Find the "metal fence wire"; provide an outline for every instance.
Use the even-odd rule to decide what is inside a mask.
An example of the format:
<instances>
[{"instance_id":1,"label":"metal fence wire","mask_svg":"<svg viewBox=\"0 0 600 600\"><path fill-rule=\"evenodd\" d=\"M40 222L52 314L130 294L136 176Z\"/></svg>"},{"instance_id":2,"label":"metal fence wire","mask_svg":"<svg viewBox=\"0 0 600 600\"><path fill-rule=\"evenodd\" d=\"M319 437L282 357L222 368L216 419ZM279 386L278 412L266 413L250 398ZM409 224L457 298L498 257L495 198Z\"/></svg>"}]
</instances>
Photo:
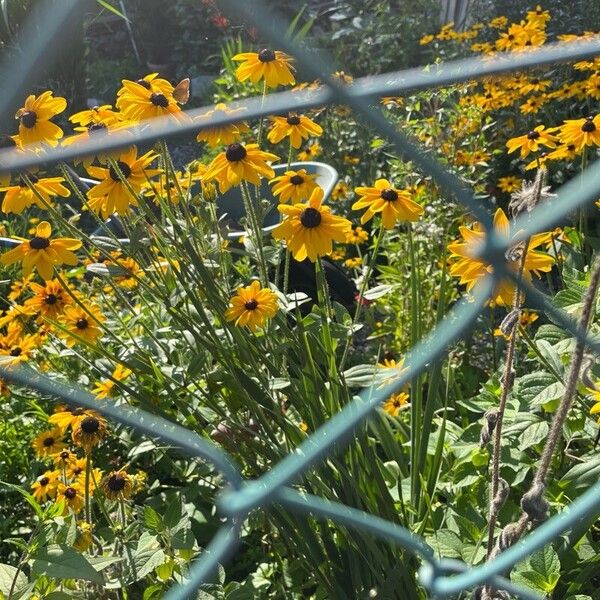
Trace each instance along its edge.
<instances>
[{"instance_id":1,"label":"metal fence wire","mask_svg":"<svg viewBox=\"0 0 600 600\"><path fill-rule=\"evenodd\" d=\"M171 600L193 597L198 587L209 579L219 563L226 561L236 550L242 524L250 512L275 503L300 516L309 515L363 531L410 551L422 561L418 579L433 597L445 598L486 583L525 600L539 600L540 595L501 576L514 565L566 532L600 514L600 481L569 506L542 524L515 545L476 567L451 559L439 558L424 540L403 527L356 509L296 490L291 485L311 467L342 447L353 432L390 394L400 390L450 345L473 327L497 281L504 278L517 278L506 264L505 253L516 242L557 225L576 209L600 196L600 159L559 189L549 211L548 204L518 218L514 226L519 236L511 242L493 233L491 213L458 178L425 153L386 120L375 100L381 97L452 84L547 64L600 56L600 40L550 45L542 49L490 58L475 58L359 79L351 86L344 86L330 78L331 63L322 56L318 59L285 37L286 26L262 0L218 0L222 10L257 28L274 46L293 56L306 75L325 84L314 92L285 92L243 101L244 117L248 119L340 102L368 120L376 132L394 144L398 152L431 176L442 189L466 206L485 225L489 234L480 255L493 266L493 271L471 299L462 301L450 310L433 332L410 351L399 379L385 386L367 388L291 453L258 479L247 481L225 451L183 427L137 408L99 401L86 391L54 381L30 368L0 369L1 378L72 404L94 409L149 436L162 440L212 464L221 473L227 485L216 502L225 522L190 570L186 583L172 588L164 597ZM75 157L236 122L240 117L225 114L214 117L200 125L198 121L178 123L162 118L143 123L130 131L88 140L77 146L61 147L36 155L7 150L0 152L0 173L18 172L39 164L47 165ZM51 52L50 44L60 40L72 11L86 4L78 0L43 3L44 35L22 39L29 52L19 64L4 64L1 69L0 122L5 122L14 103L23 96L29 80ZM529 305L546 313L595 353L600 353L600 343L589 336L566 313L554 307L546 296L521 280ZM205 112L209 107L187 112L191 118Z\"/></svg>"}]
</instances>

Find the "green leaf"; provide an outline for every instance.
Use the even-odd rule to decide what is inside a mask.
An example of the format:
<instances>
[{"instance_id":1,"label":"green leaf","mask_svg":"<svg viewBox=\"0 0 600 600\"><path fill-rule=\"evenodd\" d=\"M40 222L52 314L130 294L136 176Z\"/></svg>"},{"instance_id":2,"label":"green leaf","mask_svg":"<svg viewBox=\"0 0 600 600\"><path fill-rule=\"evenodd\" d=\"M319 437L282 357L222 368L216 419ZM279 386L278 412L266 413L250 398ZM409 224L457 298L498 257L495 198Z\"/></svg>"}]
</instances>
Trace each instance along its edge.
<instances>
[{"instance_id":1,"label":"green leaf","mask_svg":"<svg viewBox=\"0 0 600 600\"><path fill-rule=\"evenodd\" d=\"M110 3L105 0L97 0L95 1L107 10L126 21L129 21L126 16L122 13L116 8L111 5Z\"/></svg>"},{"instance_id":2,"label":"green leaf","mask_svg":"<svg viewBox=\"0 0 600 600\"><path fill-rule=\"evenodd\" d=\"M511 580L533 588L547 594L553 591L560 577L560 562L557 554L551 546L547 546L544 548L536 551L525 560L515 566L511 574Z\"/></svg>"},{"instance_id":3,"label":"green leaf","mask_svg":"<svg viewBox=\"0 0 600 600\"><path fill-rule=\"evenodd\" d=\"M163 522L161 517L150 505L145 505L143 512L143 517L145 525L150 529L160 531L163 529Z\"/></svg>"},{"instance_id":4,"label":"green leaf","mask_svg":"<svg viewBox=\"0 0 600 600\"><path fill-rule=\"evenodd\" d=\"M571 481L579 483L586 481L590 479L597 480L600 475L600 455L594 455L596 456L589 457L583 462L578 464L570 469L568 472L563 475L562 480L567 482Z\"/></svg>"},{"instance_id":5,"label":"green leaf","mask_svg":"<svg viewBox=\"0 0 600 600\"><path fill-rule=\"evenodd\" d=\"M152 535L145 531L140 537L137 548L133 555L133 563L135 568L134 575L136 581L141 579L151 573L158 566L164 563L166 556L157 537Z\"/></svg>"},{"instance_id":6,"label":"green leaf","mask_svg":"<svg viewBox=\"0 0 600 600\"><path fill-rule=\"evenodd\" d=\"M442 557L447 558L462 558L462 554L464 543L456 533L452 531L441 529L434 535L428 537L427 541L432 548Z\"/></svg>"},{"instance_id":7,"label":"green leaf","mask_svg":"<svg viewBox=\"0 0 600 600\"><path fill-rule=\"evenodd\" d=\"M517 413L514 423L505 428L505 434L509 436L514 434L518 434L519 444L519 449L523 451L530 447L535 445L544 440L549 430L548 423L536 414L528 413Z\"/></svg>"},{"instance_id":8,"label":"green leaf","mask_svg":"<svg viewBox=\"0 0 600 600\"><path fill-rule=\"evenodd\" d=\"M13 581L17 572L17 568L11 565L4 564L0 563L0 594L8 597ZM27 578L23 572L19 572L16 580L15 591L28 584Z\"/></svg>"},{"instance_id":9,"label":"green leaf","mask_svg":"<svg viewBox=\"0 0 600 600\"><path fill-rule=\"evenodd\" d=\"M83 555L69 546L56 544L44 548L40 548L33 556L33 561L31 567L32 574L37 575L46 575L51 578L60 579L73 579L90 581L100 584L104 583L103 577L99 574Z\"/></svg>"},{"instance_id":10,"label":"green leaf","mask_svg":"<svg viewBox=\"0 0 600 600\"><path fill-rule=\"evenodd\" d=\"M122 561L123 559L121 557L109 556L91 556L87 558L89 562L97 571L101 571L111 565Z\"/></svg>"}]
</instances>

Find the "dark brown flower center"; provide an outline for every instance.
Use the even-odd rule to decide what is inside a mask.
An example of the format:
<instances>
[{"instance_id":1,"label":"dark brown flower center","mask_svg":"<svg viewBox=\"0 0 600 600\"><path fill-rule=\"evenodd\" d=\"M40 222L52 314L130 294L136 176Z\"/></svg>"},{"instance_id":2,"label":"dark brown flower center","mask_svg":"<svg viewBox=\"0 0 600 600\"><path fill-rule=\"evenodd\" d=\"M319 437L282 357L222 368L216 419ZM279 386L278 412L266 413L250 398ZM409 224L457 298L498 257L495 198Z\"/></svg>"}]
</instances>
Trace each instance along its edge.
<instances>
[{"instance_id":1,"label":"dark brown flower center","mask_svg":"<svg viewBox=\"0 0 600 600\"><path fill-rule=\"evenodd\" d=\"M300 185L304 183L304 178L297 174L290 177L290 183L293 185Z\"/></svg>"},{"instance_id":2,"label":"dark brown flower center","mask_svg":"<svg viewBox=\"0 0 600 600\"><path fill-rule=\"evenodd\" d=\"M252 311L256 309L258 307L258 303L255 299L251 299L244 304L245 309L248 310Z\"/></svg>"},{"instance_id":3,"label":"dark brown flower center","mask_svg":"<svg viewBox=\"0 0 600 600\"><path fill-rule=\"evenodd\" d=\"M136 79L136 83L149 90L151 89L151 86L149 82L142 78L137 80Z\"/></svg>"},{"instance_id":4,"label":"dark brown flower center","mask_svg":"<svg viewBox=\"0 0 600 600\"><path fill-rule=\"evenodd\" d=\"M29 241L30 248L36 250L42 250L50 246L50 240L44 237L36 236Z\"/></svg>"},{"instance_id":5,"label":"dark brown flower center","mask_svg":"<svg viewBox=\"0 0 600 600\"><path fill-rule=\"evenodd\" d=\"M273 50L265 48L265 49L260 50L258 53L258 58L261 62L266 63L274 61L276 58L275 52Z\"/></svg>"},{"instance_id":6,"label":"dark brown flower center","mask_svg":"<svg viewBox=\"0 0 600 600\"><path fill-rule=\"evenodd\" d=\"M287 123L292 126L296 126L300 124L300 117L296 115L289 115L287 118Z\"/></svg>"},{"instance_id":7,"label":"dark brown flower center","mask_svg":"<svg viewBox=\"0 0 600 600\"><path fill-rule=\"evenodd\" d=\"M62 451L60 454L60 458L63 460L68 460L70 455L71 454L67 451Z\"/></svg>"},{"instance_id":8,"label":"dark brown flower center","mask_svg":"<svg viewBox=\"0 0 600 600\"><path fill-rule=\"evenodd\" d=\"M94 434L99 430L100 426L100 421L95 417L89 416L84 418L81 422L80 426L84 433L89 434Z\"/></svg>"},{"instance_id":9,"label":"dark brown flower center","mask_svg":"<svg viewBox=\"0 0 600 600\"><path fill-rule=\"evenodd\" d=\"M165 95L161 93L152 93L150 97L150 100L153 105L158 106L164 108L168 107L169 103L169 102Z\"/></svg>"},{"instance_id":10,"label":"dark brown flower center","mask_svg":"<svg viewBox=\"0 0 600 600\"><path fill-rule=\"evenodd\" d=\"M314 208L310 207L302 211L300 218L302 225L306 228L313 228L318 227L322 219L320 211Z\"/></svg>"},{"instance_id":11,"label":"dark brown flower center","mask_svg":"<svg viewBox=\"0 0 600 600\"><path fill-rule=\"evenodd\" d=\"M117 161L117 165L119 169L123 175L126 179L131 175L132 171L129 165L122 161ZM119 175L112 165L109 168L109 174L111 178L116 182L121 182Z\"/></svg>"},{"instance_id":12,"label":"dark brown flower center","mask_svg":"<svg viewBox=\"0 0 600 600\"><path fill-rule=\"evenodd\" d=\"M48 477L43 477L39 480L39 484L43 487L44 487L49 484L50 480Z\"/></svg>"},{"instance_id":13,"label":"dark brown flower center","mask_svg":"<svg viewBox=\"0 0 600 600\"><path fill-rule=\"evenodd\" d=\"M108 489L112 492L118 492L122 491L125 487L126 483L126 478L119 474L113 474L108 478L107 485Z\"/></svg>"},{"instance_id":14,"label":"dark brown flower center","mask_svg":"<svg viewBox=\"0 0 600 600\"><path fill-rule=\"evenodd\" d=\"M44 298L44 302L49 305L53 305L57 303L58 299L58 297L54 294L49 294Z\"/></svg>"},{"instance_id":15,"label":"dark brown flower center","mask_svg":"<svg viewBox=\"0 0 600 600\"><path fill-rule=\"evenodd\" d=\"M398 198L398 194L395 190L391 188L387 188L381 192L381 198L387 201L392 202L397 200Z\"/></svg>"},{"instance_id":16,"label":"dark brown flower center","mask_svg":"<svg viewBox=\"0 0 600 600\"><path fill-rule=\"evenodd\" d=\"M22 352L22 349L18 346L11 348L10 354L11 356L16 357L20 356Z\"/></svg>"},{"instance_id":17,"label":"dark brown flower center","mask_svg":"<svg viewBox=\"0 0 600 600\"><path fill-rule=\"evenodd\" d=\"M85 318L81 318L76 321L76 325L77 329L82 330L86 329L89 325L89 321Z\"/></svg>"},{"instance_id":18,"label":"dark brown flower center","mask_svg":"<svg viewBox=\"0 0 600 600\"><path fill-rule=\"evenodd\" d=\"M238 162L242 160L247 156L247 152L243 145L239 143L235 143L229 145L226 150L225 154L228 161L233 162Z\"/></svg>"},{"instance_id":19,"label":"dark brown flower center","mask_svg":"<svg viewBox=\"0 0 600 600\"><path fill-rule=\"evenodd\" d=\"M77 495L77 493L76 489L72 487L69 487L65 489L64 494L65 497L70 500L74 499Z\"/></svg>"},{"instance_id":20,"label":"dark brown flower center","mask_svg":"<svg viewBox=\"0 0 600 600\"><path fill-rule=\"evenodd\" d=\"M33 111L27 111L20 116L20 121L23 126L27 128L32 128L36 125L37 119L37 114Z\"/></svg>"},{"instance_id":21,"label":"dark brown flower center","mask_svg":"<svg viewBox=\"0 0 600 600\"><path fill-rule=\"evenodd\" d=\"M48 437L44 439L43 444L46 447L50 447L54 445L55 439L52 437Z\"/></svg>"},{"instance_id":22,"label":"dark brown flower center","mask_svg":"<svg viewBox=\"0 0 600 600\"><path fill-rule=\"evenodd\" d=\"M585 123L581 126L581 130L584 132L592 132L596 130L596 127L593 121L592 117L587 117Z\"/></svg>"},{"instance_id":23,"label":"dark brown flower center","mask_svg":"<svg viewBox=\"0 0 600 600\"><path fill-rule=\"evenodd\" d=\"M539 138L540 137L540 133L538 131L532 130L528 132L527 137L530 140L534 140Z\"/></svg>"},{"instance_id":24,"label":"dark brown flower center","mask_svg":"<svg viewBox=\"0 0 600 600\"><path fill-rule=\"evenodd\" d=\"M76 476L77 476L82 473L82 468L80 467L76 467L72 469L73 474Z\"/></svg>"}]
</instances>

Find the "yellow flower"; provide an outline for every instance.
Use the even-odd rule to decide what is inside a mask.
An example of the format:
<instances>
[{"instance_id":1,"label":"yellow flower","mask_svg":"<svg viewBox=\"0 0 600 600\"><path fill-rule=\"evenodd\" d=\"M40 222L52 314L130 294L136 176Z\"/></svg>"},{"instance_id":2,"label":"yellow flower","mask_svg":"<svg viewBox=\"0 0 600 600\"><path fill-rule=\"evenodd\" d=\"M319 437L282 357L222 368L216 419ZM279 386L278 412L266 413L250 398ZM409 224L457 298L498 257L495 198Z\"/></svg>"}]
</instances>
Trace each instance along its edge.
<instances>
[{"instance_id":1,"label":"yellow flower","mask_svg":"<svg viewBox=\"0 0 600 600\"><path fill-rule=\"evenodd\" d=\"M33 496L40 504L50 499L55 498L60 474L56 471L50 471L48 470L43 473L31 486Z\"/></svg>"},{"instance_id":2,"label":"yellow flower","mask_svg":"<svg viewBox=\"0 0 600 600\"><path fill-rule=\"evenodd\" d=\"M63 264L73 266L77 264L77 256L71 251L78 249L82 245L81 241L71 238L62 238L50 239L52 231L50 223L43 221L37 225L34 237L29 240L18 238L23 241L16 247L0 256L0 262L5 265L9 265L22 261L24 277L28 275L35 269L43 279L48 280L52 278L54 267Z\"/></svg>"},{"instance_id":3,"label":"yellow flower","mask_svg":"<svg viewBox=\"0 0 600 600\"><path fill-rule=\"evenodd\" d=\"M239 185L243 179L255 185L260 185L260 175L269 179L274 178L274 171L267 163L267 161L275 161L279 158L273 154L261 151L257 144L249 144L245 146L240 143L235 143L230 145L211 162L203 178L204 181L217 180L222 194L233 186Z\"/></svg>"},{"instance_id":4,"label":"yellow flower","mask_svg":"<svg viewBox=\"0 0 600 600\"><path fill-rule=\"evenodd\" d=\"M69 117L69 121L83 127L88 127L95 124L104 124L106 125L118 123L120 119L120 115L112 109L112 106L107 104L93 107L74 114Z\"/></svg>"},{"instance_id":5,"label":"yellow flower","mask_svg":"<svg viewBox=\"0 0 600 600\"><path fill-rule=\"evenodd\" d=\"M91 546L93 542L92 529L92 525L84 521L78 521L76 527L76 535L75 540L72 545L77 550L82 553L87 551Z\"/></svg>"},{"instance_id":6,"label":"yellow flower","mask_svg":"<svg viewBox=\"0 0 600 600\"><path fill-rule=\"evenodd\" d=\"M481 223L475 222L471 228L464 226L459 227L461 238L449 244L451 266L449 271L452 275L460 278L459 283L465 284L468 292L483 278L493 272L493 266L489 264L483 259L477 256L483 245L487 234ZM546 243L550 234L546 232L538 234L532 236L528 245L523 274L524 281L531 282L531 273L539 277L541 272L549 272L552 268L554 261L552 257L535 249ZM499 305L508 306L512 305L515 289L514 283L510 280L502 280L497 286L492 295L492 301ZM494 227L500 235L507 239L511 239L510 225L507 217L502 209L498 209L494 216ZM520 258L517 253L509 252L507 258L508 267L517 273L519 269Z\"/></svg>"},{"instance_id":7,"label":"yellow flower","mask_svg":"<svg viewBox=\"0 0 600 600\"><path fill-rule=\"evenodd\" d=\"M525 114L534 114L538 112L545 102L544 98L540 96L535 97L529 97L524 103L520 105L520 111Z\"/></svg>"},{"instance_id":8,"label":"yellow flower","mask_svg":"<svg viewBox=\"0 0 600 600\"><path fill-rule=\"evenodd\" d=\"M244 81L248 79L255 84L263 78L266 86L273 88L279 85L294 85L295 81L290 63L292 59L282 52L265 48L256 53L251 52L238 54L232 57L232 60L243 63L237 67L235 72L236 76L239 81Z\"/></svg>"},{"instance_id":9,"label":"yellow flower","mask_svg":"<svg viewBox=\"0 0 600 600\"><path fill-rule=\"evenodd\" d=\"M419 43L421 45L426 45L430 43L434 40L435 36L431 34L426 34L420 38Z\"/></svg>"},{"instance_id":10,"label":"yellow flower","mask_svg":"<svg viewBox=\"0 0 600 600\"><path fill-rule=\"evenodd\" d=\"M74 483L67 485L59 481L57 490L56 499L57 502L61 501L64 502L64 510L63 515L68 514L70 508L75 513L77 513L83 509L85 500L84 501L85 496L84 489L79 483Z\"/></svg>"},{"instance_id":11,"label":"yellow flower","mask_svg":"<svg viewBox=\"0 0 600 600\"><path fill-rule=\"evenodd\" d=\"M284 219L273 232L273 236L277 239L285 239L288 248L296 260L301 261L307 258L314 263L318 257L332 253L332 241L344 242L347 234L351 228L351 223L347 219L333 215L329 207L322 206L324 191L320 188L315 188L307 204L285 205L279 205L277 210L284 215Z\"/></svg>"},{"instance_id":12,"label":"yellow flower","mask_svg":"<svg viewBox=\"0 0 600 600\"><path fill-rule=\"evenodd\" d=\"M76 462L77 456L68 449L64 449L53 456L53 461L56 468L62 470L63 468L66 472Z\"/></svg>"},{"instance_id":13,"label":"yellow flower","mask_svg":"<svg viewBox=\"0 0 600 600\"><path fill-rule=\"evenodd\" d=\"M63 135L62 129L53 123L51 119L65 110L67 105L66 100L61 97L53 97L53 92L45 91L39 96L29 95L24 104L15 114L15 118L19 120L19 141L24 145L45 143L51 146L56 146Z\"/></svg>"},{"instance_id":14,"label":"yellow flower","mask_svg":"<svg viewBox=\"0 0 600 600\"><path fill-rule=\"evenodd\" d=\"M159 204L159 198L165 199L174 204L178 204L182 199L185 200L188 195L188 191L192 182L190 175L183 172L169 172L167 177L167 173L160 173L158 181L148 182L143 195L153 197L156 204Z\"/></svg>"},{"instance_id":15,"label":"yellow flower","mask_svg":"<svg viewBox=\"0 0 600 600\"><path fill-rule=\"evenodd\" d=\"M86 303L86 311L80 305L73 305L65 307L63 314L60 319L60 323L67 329L67 333L61 330L58 334L65 339L66 344L71 347L83 340L89 344L93 344L102 334L101 324L107 319L94 304Z\"/></svg>"},{"instance_id":16,"label":"yellow flower","mask_svg":"<svg viewBox=\"0 0 600 600\"><path fill-rule=\"evenodd\" d=\"M522 179L515 176L506 176L498 179L498 188L504 192L509 194L521 188L522 183Z\"/></svg>"},{"instance_id":17,"label":"yellow flower","mask_svg":"<svg viewBox=\"0 0 600 600\"><path fill-rule=\"evenodd\" d=\"M359 244L363 243L367 241L369 237L369 233L361 227L357 225L357 227L353 229L348 233L346 238L346 242L350 244Z\"/></svg>"},{"instance_id":18,"label":"yellow flower","mask_svg":"<svg viewBox=\"0 0 600 600\"><path fill-rule=\"evenodd\" d=\"M594 404L590 410L590 415L600 415L600 394L600 390L596 388L587 388L587 390L592 397ZM599 416L597 421L600 425L600 416Z\"/></svg>"},{"instance_id":19,"label":"yellow flower","mask_svg":"<svg viewBox=\"0 0 600 600\"><path fill-rule=\"evenodd\" d=\"M534 129L523 135L509 139L506 143L509 154L520 149L520 154L521 158L527 157L530 152L537 152L542 145L552 148L556 148L556 137L551 133L556 129L545 130L545 125L539 125Z\"/></svg>"},{"instance_id":20,"label":"yellow flower","mask_svg":"<svg viewBox=\"0 0 600 600\"><path fill-rule=\"evenodd\" d=\"M55 320L61 315L65 307L71 303L72 299L64 289L58 280L52 279L41 285L33 282L29 284L29 288L34 292L34 296L24 301L23 306L26 311L30 314L39 314L40 316Z\"/></svg>"},{"instance_id":21,"label":"yellow flower","mask_svg":"<svg viewBox=\"0 0 600 600\"><path fill-rule=\"evenodd\" d=\"M102 481L100 487L108 499L113 500L126 500L130 498L133 490L133 483L131 477L123 470L110 472Z\"/></svg>"},{"instance_id":22,"label":"yellow flower","mask_svg":"<svg viewBox=\"0 0 600 600\"><path fill-rule=\"evenodd\" d=\"M531 311L527 311L525 310L520 312L519 323L522 327L526 327L530 325L534 322L538 320L538 315ZM499 337L503 337L508 340L510 338L510 334L505 334L499 327L494 330L494 336Z\"/></svg>"},{"instance_id":23,"label":"yellow flower","mask_svg":"<svg viewBox=\"0 0 600 600\"><path fill-rule=\"evenodd\" d=\"M223 125L218 127L201 130L196 137L197 141L206 141L209 146L213 147L232 144L240 139L242 134L248 132L250 127L243 121L227 125ZM199 122L205 121L214 116L218 116L224 114L230 114L244 110L243 108L233 109L228 109L224 103L217 103L213 109L197 117Z\"/></svg>"},{"instance_id":24,"label":"yellow flower","mask_svg":"<svg viewBox=\"0 0 600 600\"><path fill-rule=\"evenodd\" d=\"M283 175L273 178L270 182L273 186L273 196L279 196L279 202L286 203L290 201L294 204L309 198L311 193L317 186L316 180L317 174L308 174L305 168L297 171L292 170L286 171Z\"/></svg>"},{"instance_id":25,"label":"yellow flower","mask_svg":"<svg viewBox=\"0 0 600 600\"><path fill-rule=\"evenodd\" d=\"M96 382L94 389L91 391L99 398L105 398L112 395L114 388L116 384L114 380L119 381L123 381L129 377L132 373L132 370L118 363L112 374L112 379L108 379Z\"/></svg>"},{"instance_id":26,"label":"yellow flower","mask_svg":"<svg viewBox=\"0 0 600 600\"><path fill-rule=\"evenodd\" d=\"M589 116L585 118L573 120L566 120L560 128L558 136L561 143L566 144L574 144L578 151L586 146L600 146L600 113L594 117Z\"/></svg>"},{"instance_id":27,"label":"yellow flower","mask_svg":"<svg viewBox=\"0 0 600 600\"><path fill-rule=\"evenodd\" d=\"M531 24L536 27L540 28L544 28L546 24L550 19L550 12L542 10L541 6L537 4L535 10L531 10L527 12L526 16L526 20Z\"/></svg>"},{"instance_id":28,"label":"yellow flower","mask_svg":"<svg viewBox=\"0 0 600 600\"><path fill-rule=\"evenodd\" d=\"M159 173L159 170L146 168L158 157L152 150L137 158L137 147L133 146L118 156L117 165L127 183L123 182L114 166L107 168L92 166L87 167L88 174L101 181L86 193L89 200L89 208L106 219L114 213L123 215L129 213L130 206L138 206L137 197L130 192L129 187L136 193L140 192L143 186L147 183L147 179Z\"/></svg>"},{"instance_id":29,"label":"yellow flower","mask_svg":"<svg viewBox=\"0 0 600 600\"><path fill-rule=\"evenodd\" d=\"M177 102L173 96L173 86L165 80L152 75L139 81L122 80L123 87L119 90L116 105L125 119L136 122L161 116L170 116L176 119L181 120L186 118ZM148 77L153 78L148 81Z\"/></svg>"},{"instance_id":30,"label":"yellow flower","mask_svg":"<svg viewBox=\"0 0 600 600\"><path fill-rule=\"evenodd\" d=\"M74 427L78 421L88 416L94 416L98 414L93 411L88 410L81 407L72 407L64 405L58 405L56 408L54 413L49 417L48 422L58 427L63 433L70 427Z\"/></svg>"},{"instance_id":31,"label":"yellow flower","mask_svg":"<svg viewBox=\"0 0 600 600\"><path fill-rule=\"evenodd\" d=\"M92 448L98 444L106 435L107 431L107 427L106 420L102 417L98 415L87 415L78 421L73 428L71 437L74 444L83 448L87 455L90 453Z\"/></svg>"},{"instance_id":32,"label":"yellow flower","mask_svg":"<svg viewBox=\"0 0 600 600\"><path fill-rule=\"evenodd\" d=\"M354 190L360 197L352 206L353 211L368 208L361 218L361 223L366 223L376 214L381 213L383 226L387 229L393 228L398 221L417 221L419 216L423 214L423 208L411 199L411 195L407 190L395 189L389 181L384 179L378 179L373 187L359 187Z\"/></svg>"},{"instance_id":33,"label":"yellow flower","mask_svg":"<svg viewBox=\"0 0 600 600\"><path fill-rule=\"evenodd\" d=\"M580 153L581 149L577 149L576 145L573 143L568 144L560 143L558 147L547 155L547 160L572 160L577 157Z\"/></svg>"},{"instance_id":34,"label":"yellow flower","mask_svg":"<svg viewBox=\"0 0 600 600\"><path fill-rule=\"evenodd\" d=\"M358 257L352 257L352 258L345 259L344 264L347 268L352 269L359 267L362 263L362 258Z\"/></svg>"},{"instance_id":35,"label":"yellow flower","mask_svg":"<svg viewBox=\"0 0 600 600\"><path fill-rule=\"evenodd\" d=\"M235 295L230 299L230 306L225 313L225 317L227 321L234 321L235 326L246 326L253 330L259 327L263 327L268 319L272 318L277 313L278 307L278 303L276 294L268 288L261 288L259 282L255 280L249 286L238 288Z\"/></svg>"},{"instance_id":36,"label":"yellow flower","mask_svg":"<svg viewBox=\"0 0 600 600\"><path fill-rule=\"evenodd\" d=\"M32 446L36 455L40 458L50 457L64 449L66 445L63 441L63 432L58 428L54 428L54 429L42 432L32 440Z\"/></svg>"},{"instance_id":37,"label":"yellow flower","mask_svg":"<svg viewBox=\"0 0 600 600\"><path fill-rule=\"evenodd\" d=\"M52 198L57 196L66 197L70 196L70 191L61 184L65 180L61 177L45 178L41 179L31 173L26 175L36 192L44 199L45 203L40 200L36 194L27 184L25 180L21 177L16 185L0 187L0 191L6 192L2 204L2 211L6 213L14 213L19 214L25 209L33 205L45 211L48 205L52 205Z\"/></svg>"},{"instance_id":38,"label":"yellow flower","mask_svg":"<svg viewBox=\"0 0 600 600\"><path fill-rule=\"evenodd\" d=\"M399 415L403 408L408 406L409 395L404 392L400 392L390 396L387 401L383 405L383 410L391 416L395 417Z\"/></svg>"},{"instance_id":39,"label":"yellow flower","mask_svg":"<svg viewBox=\"0 0 600 600\"><path fill-rule=\"evenodd\" d=\"M301 146L304 139L308 139L311 136L321 136L323 132L321 127L306 116L289 113L287 117L272 117L273 127L269 132L267 137L270 142L275 144L278 143L286 137L289 137L292 147L297 149Z\"/></svg>"},{"instance_id":40,"label":"yellow flower","mask_svg":"<svg viewBox=\"0 0 600 600\"><path fill-rule=\"evenodd\" d=\"M508 21L507 17L503 16L499 16L494 18L489 22L489 26L493 28L500 29L504 28L507 25Z\"/></svg>"},{"instance_id":41,"label":"yellow flower","mask_svg":"<svg viewBox=\"0 0 600 600\"><path fill-rule=\"evenodd\" d=\"M82 475L85 476L85 471L87 459L85 458L77 458L73 461L67 466L67 474L70 479L78 480Z\"/></svg>"},{"instance_id":42,"label":"yellow flower","mask_svg":"<svg viewBox=\"0 0 600 600\"><path fill-rule=\"evenodd\" d=\"M350 192L350 188L348 184L343 180L337 182L332 191L331 197L334 200L346 199Z\"/></svg>"}]
</instances>

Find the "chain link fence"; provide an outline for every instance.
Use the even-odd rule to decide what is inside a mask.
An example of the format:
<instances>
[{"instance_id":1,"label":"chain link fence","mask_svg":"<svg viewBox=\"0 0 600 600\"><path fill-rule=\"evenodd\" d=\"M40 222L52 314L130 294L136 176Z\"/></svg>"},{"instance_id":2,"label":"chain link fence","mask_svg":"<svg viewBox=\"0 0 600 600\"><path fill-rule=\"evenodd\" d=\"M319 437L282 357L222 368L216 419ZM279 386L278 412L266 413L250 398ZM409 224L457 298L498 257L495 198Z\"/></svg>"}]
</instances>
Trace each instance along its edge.
<instances>
[{"instance_id":1,"label":"chain link fence","mask_svg":"<svg viewBox=\"0 0 600 600\"><path fill-rule=\"evenodd\" d=\"M225 518L221 528L191 568L187 583L172 588L164 597L168 600L192 598L200 585L209 579L219 563L226 561L236 550L242 524L250 512L278 504L300 517L307 515L364 531L413 553L421 560L420 581L433 597L446 598L486 583L525 600L540 599L539 594L515 584L502 575L533 552L557 539L561 534L600 514L600 481L563 511L549 519L518 543L486 562L474 567L457 560L439 558L425 541L401 526L347 506L297 491L292 485L308 469L343 447L344 440L392 393L397 392L473 326L498 280L512 277L526 293L529 306L542 310L596 353L600 353L600 343L589 336L570 316L553 306L548 297L524 282L507 266L505 255L511 245L559 224L577 208L597 199L600 194L600 160L558 190L550 211L547 204L519 217L514 225L519 236L511 241L494 234L489 209L457 178L391 125L378 107L378 98L507 73L540 65L584 59L600 55L600 40L557 45L522 53L449 62L423 70L418 68L356 80L353 86L344 86L329 77L334 70L325 60L316 65L308 53L285 38L286 24L277 19L262 0L220 0L221 9L255 27L279 49L291 54L308 77L320 80L324 85L314 92L283 92L230 105L234 108L244 106L246 119L337 103L345 104L370 121L373 130L394 144L398 152L428 175L453 198L467 207L489 232L480 256L493 266L493 271L471 299L458 302L430 335L410 351L401 376L390 385L368 388L262 477L246 481L228 454L195 433L143 410L97 400L95 396L75 387L68 387L26 367L12 369L0 368L1 378L68 403L93 409L150 437L161 440L213 465L223 475L226 485L218 500L219 513ZM167 119L156 119L124 132L92 139L76 146L60 147L36 156L8 150L0 152L0 173L17 172L42 164L48 165L73 158L235 122L237 116L222 114L204 122L175 123ZM50 61L51 45L68 33L69 18L87 2L64 0L58 10L47 10L45 34L27 42L30 51L19 65L4 64L1 69L0 123L6 123L12 107L22 97L31 78ZM191 118L205 112L208 107L187 112Z\"/></svg>"}]
</instances>

